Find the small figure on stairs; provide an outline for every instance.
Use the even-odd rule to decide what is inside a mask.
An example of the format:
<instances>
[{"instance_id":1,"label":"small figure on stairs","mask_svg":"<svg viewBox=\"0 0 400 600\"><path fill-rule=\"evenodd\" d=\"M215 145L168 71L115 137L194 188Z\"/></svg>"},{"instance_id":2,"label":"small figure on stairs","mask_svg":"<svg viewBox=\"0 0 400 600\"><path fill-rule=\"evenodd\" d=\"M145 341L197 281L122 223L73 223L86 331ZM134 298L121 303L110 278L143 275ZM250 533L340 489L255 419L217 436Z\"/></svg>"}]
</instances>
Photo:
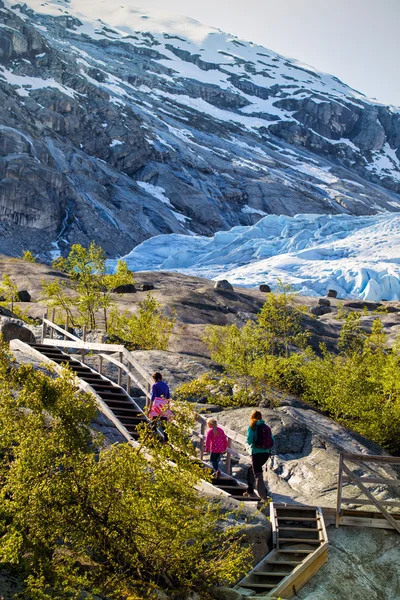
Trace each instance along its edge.
<instances>
[{"instance_id":1,"label":"small figure on stairs","mask_svg":"<svg viewBox=\"0 0 400 600\"><path fill-rule=\"evenodd\" d=\"M258 494L262 500L268 499L268 495L263 476L263 467L267 462L271 454L274 443L274 439L270 428L262 418L262 413L258 410L254 410L251 415L247 436L247 442L250 447L251 451L252 468L248 471L248 495L254 495L254 489L256 488Z\"/></svg>"},{"instance_id":2,"label":"small figure on stairs","mask_svg":"<svg viewBox=\"0 0 400 600\"><path fill-rule=\"evenodd\" d=\"M221 456L228 449L228 439L222 428L218 426L216 419L212 418L206 422L209 428L206 436L205 449L206 452L210 452L210 461L214 470L213 475L218 478L220 475L219 464Z\"/></svg>"},{"instance_id":3,"label":"small figure on stairs","mask_svg":"<svg viewBox=\"0 0 400 600\"><path fill-rule=\"evenodd\" d=\"M156 371L152 376L155 383L152 385L152 393L151 398L152 402L150 410L148 415L151 420L156 423L159 428L162 432L165 443L169 440L166 432L160 421L166 421L174 416L169 407L170 393L169 386L163 381L162 374Z\"/></svg>"}]
</instances>

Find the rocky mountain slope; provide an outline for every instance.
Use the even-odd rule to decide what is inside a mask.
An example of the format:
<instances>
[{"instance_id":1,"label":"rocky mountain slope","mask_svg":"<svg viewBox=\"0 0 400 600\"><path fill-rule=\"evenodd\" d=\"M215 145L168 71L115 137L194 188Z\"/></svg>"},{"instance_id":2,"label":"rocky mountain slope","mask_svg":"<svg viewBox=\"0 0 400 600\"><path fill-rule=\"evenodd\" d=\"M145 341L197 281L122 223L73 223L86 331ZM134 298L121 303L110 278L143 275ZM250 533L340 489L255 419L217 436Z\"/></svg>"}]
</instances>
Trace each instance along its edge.
<instances>
[{"instance_id":1,"label":"rocky mountain slope","mask_svg":"<svg viewBox=\"0 0 400 600\"><path fill-rule=\"evenodd\" d=\"M372 101L332 77L292 60L188 19L134 9L129 2L121 6L95 0L29 0L25 4L0 3L0 251L14 255L29 247L47 259L75 242L86 243L93 238L105 248L110 256L125 253L138 243L158 233L208 234L237 225L251 225L265 214L328 213L366 214L400 210L400 111Z\"/></svg>"}]
</instances>

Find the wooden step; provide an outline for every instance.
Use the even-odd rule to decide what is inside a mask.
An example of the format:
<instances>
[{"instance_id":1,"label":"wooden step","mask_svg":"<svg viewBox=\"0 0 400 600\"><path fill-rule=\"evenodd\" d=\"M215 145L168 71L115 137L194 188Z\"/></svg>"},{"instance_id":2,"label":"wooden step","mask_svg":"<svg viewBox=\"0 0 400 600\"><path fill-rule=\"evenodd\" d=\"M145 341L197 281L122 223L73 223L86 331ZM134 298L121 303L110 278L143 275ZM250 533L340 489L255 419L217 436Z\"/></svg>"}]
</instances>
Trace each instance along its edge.
<instances>
[{"instance_id":1,"label":"wooden step","mask_svg":"<svg viewBox=\"0 0 400 600\"><path fill-rule=\"evenodd\" d=\"M103 399L104 403L109 407L112 409L117 408L115 409L124 408L129 408L131 407L133 411L136 407L132 403L127 400L123 400L123 399L119 400L115 399Z\"/></svg>"},{"instance_id":2,"label":"wooden step","mask_svg":"<svg viewBox=\"0 0 400 600\"><path fill-rule=\"evenodd\" d=\"M121 408L115 407L117 408L112 408L112 411L117 417L132 416L135 414L140 415L144 414L139 410L132 404L132 409L129 404L126 408Z\"/></svg>"},{"instance_id":3,"label":"wooden step","mask_svg":"<svg viewBox=\"0 0 400 600\"><path fill-rule=\"evenodd\" d=\"M285 554L310 554L314 551L311 549L302 549L284 548L280 547L279 550L279 551Z\"/></svg>"},{"instance_id":4,"label":"wooden step","mask_svg":"<svg viewBox=\"0 0 400 600\"><path fill-rule=\"evenodd\" d=\"M277 516L278 521L289 521L308 522L317 521L320 520L316 517L290 517L286 516L286 517L277 515L279 516Z\"/></svg>"},{"instance_id":5,"label":"wooden step","mask_svg":"<svg viewBox=\"0 0 400 600\"><path fill-rule=\"evenodd\" d=\"M259 498L252 497L248 497L237 495L230 494L230 497L241 502L249 502L253 501L254 502L258 502L259 500ZM216 487L218 487L217 485ZM221 489L223 489L222 487Z\"/></svg>"},{"instance_id":6,"label":"wooden step","mask_svg":"<svg viewBox=\"0 0 400 600\"><path fill-rule=\"evenodd\" d=\"M211 482L213 485L217 485L221 487L230 486L235 487L239 487L239 483L237 481L229 479L228 477L224 478L222 477L218 477L220 478L213 478L212 477Z\"/></svg>"},{"instance_id":7,"label":"wooden step","mask_svg":"<svg viewBox=\"0 0 400 600\"><path fill-rule=\"evenodd\" d=\"M304 543L312 545L320 545L321 541L320 540L316 540L303 538L288 538L282 537L278 537L279 542L292 543Z\"/></svg>"},{"instance_id":8,"label":"wooden step","mask_svg":"<svg viewBox=\"0 0 400 600\"><path fill-rule=\"evenodd\" d=\"M272 571L255 571L251 573L252 577L253 575L262 576L267 576L280 577L280 578L288 576L291 572L291 571L284 572Z\"/></svg>"},{"instance_id":9,"label":"wooden step","mask_svg":"<svg viewBox=\"0 0 400 600\"><path fill-rule=\"evenodd\" d=\"M264 564L267 565L282 565L295 566L299 564L301 564L302 561L292 561L284 560L280 560L278 561L268 561Z\"/></svg>"},{"instance_id":10,"label":"wooden step","mask_svg":"<svg viewBox=\"0 0 400 600\"><path fill-rule=\"evenodd\" d=\"M323 529L321 528L300 527L280 526L279 527L279 532L284 531L297 531L309 533L317 533Z\"/></svg>"},{"instance_id":11,"label":"wooden step","mask_svg":"<svg viewBox=\"0 0 400 600\"><path fill-rule=\"evenodd\" d=\"M274 589L278 585L277 583L271 584L265 583L267 584L259 583L255 583L243 582L241 583L240 583L239 587L242 587L252 589L270 589L268 590Z\"/></svg>"},{"instance_id":12,"label":"wooden step","mask_svg":"<svg viewBox=\"0 0 400 600\"><path fill-rule=\"evenodd\" d=\"M213 478L212 481L213 485L218 485L221 487L239 487L239 483L235 480L227 478L223 478L221 477L219 478Z\"/></svg>"},{"instance_id":13,"label":"wooden step","mask_svg":"<svg viewBox=\"0 0 400 600\"><path fill-rule=\"evenodd\" d=\"M127 417L120 417L119 419L120 423L126 427L131 426L137 427L140 423L148 422L147 421L145 417L131 417L125 416Z\"/></svg>"},{"instance_id":14,"label":"wooden step","mask_svg":"<svg viewBox=\"0 0 400 600\"><path fill-rule=\"evenodd\" d=\"M236 493L240 495L241 494L246 492L247 491L247 487L234 486L230 485L229 486L222 484L212 484L220 488L229 493Z\"/></svg>"}]
</instances>

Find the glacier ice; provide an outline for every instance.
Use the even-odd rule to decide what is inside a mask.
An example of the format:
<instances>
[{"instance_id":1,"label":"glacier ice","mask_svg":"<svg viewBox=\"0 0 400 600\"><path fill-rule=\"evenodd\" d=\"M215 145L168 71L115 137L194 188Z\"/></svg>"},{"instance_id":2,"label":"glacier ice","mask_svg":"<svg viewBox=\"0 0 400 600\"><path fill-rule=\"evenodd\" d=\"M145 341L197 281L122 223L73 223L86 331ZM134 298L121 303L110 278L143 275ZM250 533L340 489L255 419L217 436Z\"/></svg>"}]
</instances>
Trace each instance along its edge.
<instances>
[{"instance_id":1,"label":"glacier ice","mask_svg":"<svg viewBox=\"0 0 400 600\"><path fill-rule=\"evenodd\" d=\"M275 288L279 279L290 284L303 295L325 295L330 288L336 289L341 297L359 298L376 301L400 299L400 215L392 212L380 215L357 217L346 215L321 215L303 214L292 217L273 215L268 215L252 226L238 226L228 231L218 232L212 237L173 234L156 236L140 244L124 257L132 271L147 271L167 270L216 279L225 278L234 284L246 287L254 287L265 282ZM109 261L110 267L115 267L115 261Z\"/></svg>"}]
</instances>

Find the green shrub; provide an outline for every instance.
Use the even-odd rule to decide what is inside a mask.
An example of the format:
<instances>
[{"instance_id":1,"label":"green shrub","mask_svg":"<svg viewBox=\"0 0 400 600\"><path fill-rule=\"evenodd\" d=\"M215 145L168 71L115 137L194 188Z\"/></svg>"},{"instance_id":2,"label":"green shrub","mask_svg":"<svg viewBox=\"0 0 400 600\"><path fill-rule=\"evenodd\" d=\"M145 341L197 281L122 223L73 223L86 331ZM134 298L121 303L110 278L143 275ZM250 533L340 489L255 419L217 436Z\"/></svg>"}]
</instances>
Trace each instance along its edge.
<instances>
[{"instance_id":1,"label":"green shrub","mask_svg":"<svg viewBox=\"0 0 400 600\"><path fill-rule=\"evenodd\" d=\"M105 446L101 437L93 437L90 425L96 413L94 397L79 390L72 375L67 371L59 378L51 377L29 365L13 368L6 349L0 346L0 487L2 501L0 505L0 559L5 572L12 570L21 580L23 589L18 597L39 600L105 597L110 600L155 599L157 590L163 590L172 598L186 598L191 590L207 600L209 587L220 583L230 585L249 567L250 550L241 545L241 529L232 525L232 518L196 491L195 486L205 475L203 469L193 459L193 450L188 433L193 426L193 415L187 406L173 408L177 418L166 426L172 444L163 444L144 423L141 428L138 449L126 444ZM145 449L153 456L151 463L147 460Z\"/></svg>"}]
</instances>

